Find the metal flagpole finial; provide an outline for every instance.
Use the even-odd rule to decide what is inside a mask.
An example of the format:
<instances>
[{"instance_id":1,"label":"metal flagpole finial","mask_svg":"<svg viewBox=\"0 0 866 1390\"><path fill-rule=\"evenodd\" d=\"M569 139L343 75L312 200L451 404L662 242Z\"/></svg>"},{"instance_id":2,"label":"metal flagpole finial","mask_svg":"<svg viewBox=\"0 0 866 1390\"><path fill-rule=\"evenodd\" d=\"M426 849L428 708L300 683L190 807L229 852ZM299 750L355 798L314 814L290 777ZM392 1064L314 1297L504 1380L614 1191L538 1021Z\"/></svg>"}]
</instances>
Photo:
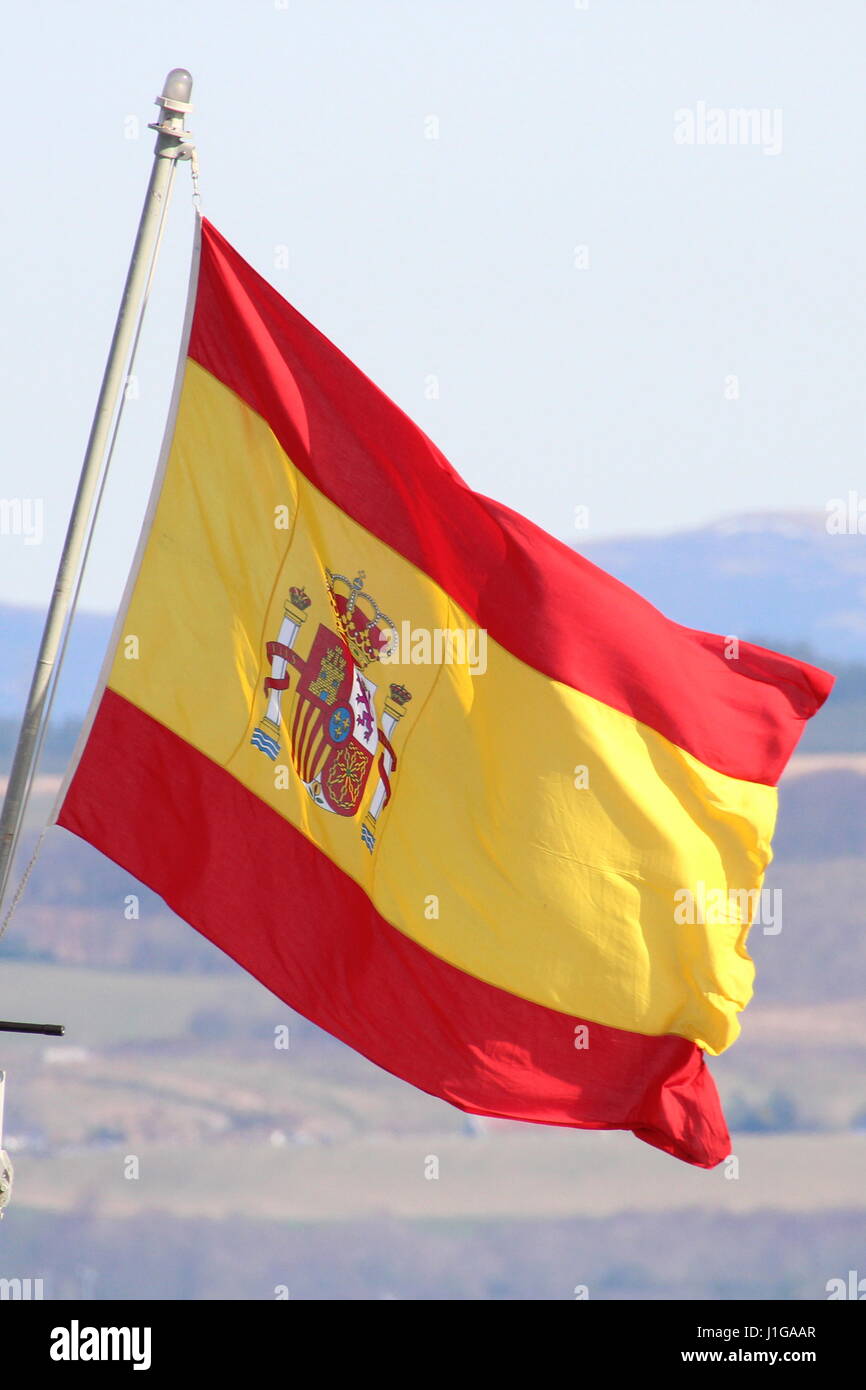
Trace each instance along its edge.
<instances>
[{"instance_id":1,"label":"metal flagpole finial","mask_svg":"<svg viewBox=\"0 0 866 1390\"><path fill-rule=\"evenodd\" d=\"M155 155L160 156L190 158L188 138L190 133L184 126L184 117L193 109L189 99L192 91L192 76L186 69L178 68L170 70L165 80L162 93L153 99L161 109L160 121L150 122L148 128L157 132Z\"/></svg>"},{"instance_id":2,"label":"metal flagpole finial","mask_svg":"<svg viewBox=\"0 0 866 1390\"><path fill-rule=\"evenodd\" d=\"M162 158L190 160L193 186L193 202L200 207L199 170L196 146L191 138L191 132L184 127L184 116L193 109L189 99L192 89L192 77L188 70L180 67L170 70L165 80L162 93L154 99L162 109L161 120L149 124L149 128L157 132L155 155Z\"/></svg>"}]
</instances>

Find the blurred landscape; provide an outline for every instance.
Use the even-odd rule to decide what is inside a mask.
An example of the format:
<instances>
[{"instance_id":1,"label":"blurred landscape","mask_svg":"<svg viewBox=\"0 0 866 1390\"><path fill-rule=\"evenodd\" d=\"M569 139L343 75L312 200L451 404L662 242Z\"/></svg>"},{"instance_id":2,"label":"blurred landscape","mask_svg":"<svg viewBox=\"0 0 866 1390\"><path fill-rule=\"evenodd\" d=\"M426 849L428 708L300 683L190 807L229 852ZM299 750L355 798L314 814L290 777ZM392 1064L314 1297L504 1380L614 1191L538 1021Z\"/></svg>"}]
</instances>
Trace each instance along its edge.
<instances>
[{"instance_id":1,"label":"blurred landscape","mask_svg":"<svg viewBox=\"0 0 866 1390\"><path fill-rule=\"evenodd\" d=\"M779 935L751 932L758 984L738 1044L711 1064L729 1119L738 1169L694 1170L623 1134L582 1132L473 1119L389 1076L293 1013L166 909L160 899L64 830L52 830L0 951L3 1016L64 1022L64 1040L3 1037L0 1065L7 1070L6 1144L16 1165L14 1199L0 1228L0 1278L42 1278L46 1298L570 1299L585 1285L590 1298L824 1298L827 1280L866 1269L866 944L863 881L866 841L866 540L826 535L822 517L770 515L734 519L678 536L587 543L578 547L680 621L791 651L836 673L838 686L809 729L782 783L775 857L765 885L782 891L783 925ZM110 619L89 613L79 626L29 816L19 873L53 800L110 634ZM0 608L0 769L8 764L42 619L28 610ZM434 1156L440 1176L425 1177Z\"/></svg>"}]
</instances>

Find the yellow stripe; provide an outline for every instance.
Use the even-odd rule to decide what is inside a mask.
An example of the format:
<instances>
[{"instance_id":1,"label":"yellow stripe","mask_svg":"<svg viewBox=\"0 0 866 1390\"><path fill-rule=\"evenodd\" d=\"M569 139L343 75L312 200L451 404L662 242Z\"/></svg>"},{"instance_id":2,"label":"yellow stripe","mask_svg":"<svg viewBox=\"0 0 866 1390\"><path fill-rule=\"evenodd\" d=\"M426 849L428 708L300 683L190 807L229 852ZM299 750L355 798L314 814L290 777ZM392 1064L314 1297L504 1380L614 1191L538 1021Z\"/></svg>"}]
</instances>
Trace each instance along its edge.
<instances>
[{"instance_id":1,"label":"yellow stripe","mask_svg":"<svg viewBox=\"0 0 866 1390\"><path fill-rule=\"evenodd\" d=\"M470 619L429 578L331 504L295 470L262 418L201 368L189 362L171 461L125 625L138 644L120 642L109 685L218 763L303 832L365 889L385 919L440 957L489 983L568 1014L646 1034L678 1033L718 1052L737 1036L736 1014L751 994L752 967L745 946L749 910L726 899L707 925L677 920L680 890L754 892L760 885L775 817L775 790L716 773L641 723L528 667L488 638L483 675L457 664L370 664L379 725L390 682L404 685L412 695L391 737L398 760L391 800L378 819L376 851L369 853L359 834L375 776L355 817L336 816L314 804L291 767L286 728L298 675L283 696L282 748L276 766L249 742L265 711L266 643L277 637L291 586L304 587L311 600L295 648L306 659L320 623L334 628L323 572L365 573L364 587L393 621L417 629L471 631Z\"/></svg>"}]
</instances>

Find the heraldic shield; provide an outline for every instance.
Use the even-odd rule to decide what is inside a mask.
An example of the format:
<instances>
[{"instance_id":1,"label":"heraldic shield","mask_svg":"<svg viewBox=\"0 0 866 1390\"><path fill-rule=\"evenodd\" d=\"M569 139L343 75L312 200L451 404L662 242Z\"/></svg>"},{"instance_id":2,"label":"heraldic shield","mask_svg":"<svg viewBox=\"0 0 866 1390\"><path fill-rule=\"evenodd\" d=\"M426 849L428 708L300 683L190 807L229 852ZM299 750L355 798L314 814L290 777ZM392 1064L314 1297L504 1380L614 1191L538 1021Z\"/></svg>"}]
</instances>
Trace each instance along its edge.
<instances>
[{"instance_id":1,"label":"heraldic shield","mask_svg":"<svg viewBox=\"0 0 866 1390\"><path fill-rule=\"evenodd\" d=\"M283 729L287 732L293 766L312 800L324 811L346 817L353 817L369 802L361 829L362 841L371 852L375 849L377 823L391 796L391 778L398 762L390 739L412 695L404 686L391 683L380 721L377 706L378 687L367 674L369 667L391 652L396 639L396 627L364 588L363 571L353 580L325 571L335 626L319 623L306 659L296 647L312 601L304 588L291 587L279 633L265 648L272 667L264 685L268 708L251 736L251 744L275 762L279 754ZM288 710L282 704L288 691L292 693Z\"/></svg>"}]
</instances>

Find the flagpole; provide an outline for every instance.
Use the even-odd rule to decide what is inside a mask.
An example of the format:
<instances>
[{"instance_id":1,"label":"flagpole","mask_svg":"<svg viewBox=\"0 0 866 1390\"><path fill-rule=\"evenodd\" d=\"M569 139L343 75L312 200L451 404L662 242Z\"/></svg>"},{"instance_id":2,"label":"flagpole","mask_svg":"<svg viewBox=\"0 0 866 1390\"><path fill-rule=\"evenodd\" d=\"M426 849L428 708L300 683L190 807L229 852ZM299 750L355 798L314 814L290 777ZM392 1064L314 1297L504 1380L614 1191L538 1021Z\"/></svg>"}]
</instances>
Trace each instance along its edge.
<instances>
[{"instance_id":1,"label":"flagpole","mask_svg":"<svg viewBox=\"0 0 866 1390\"><path fill-rule=\"evenodd\" d=\"M189 158L192 152L183 118L190 109L192 77L184 68L171 70L155 103L161 108L160 119L149 127L157 131L153 165L67 531L0 816L0 900L2 904L27 803L34 765L39 749L54 671L71 615L78 586L80 563L89 543L93 509L107 448L123 408L123 392L142 312L147 284L170 196L177 158Z\"/></svg>"}]
</instances>

